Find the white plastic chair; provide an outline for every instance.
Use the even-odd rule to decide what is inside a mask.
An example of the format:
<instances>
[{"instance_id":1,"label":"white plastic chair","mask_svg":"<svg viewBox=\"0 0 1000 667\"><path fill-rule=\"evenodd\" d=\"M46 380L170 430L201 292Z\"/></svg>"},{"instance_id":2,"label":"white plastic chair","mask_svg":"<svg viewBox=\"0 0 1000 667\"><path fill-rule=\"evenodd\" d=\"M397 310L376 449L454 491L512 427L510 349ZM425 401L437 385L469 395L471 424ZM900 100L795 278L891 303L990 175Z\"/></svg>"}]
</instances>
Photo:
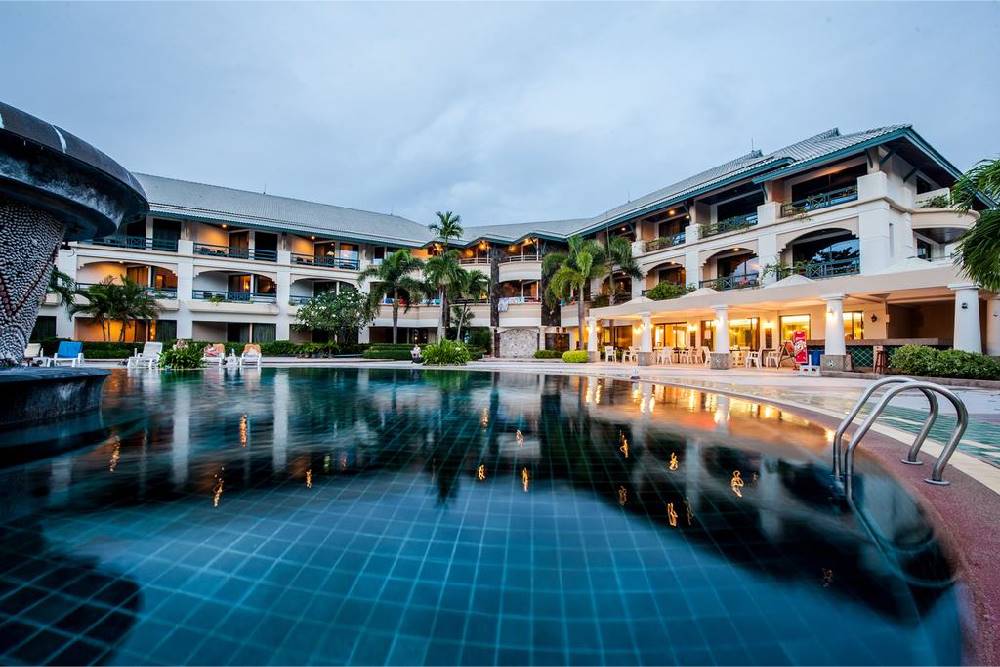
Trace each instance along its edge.
<instances>
[{"instance_id":1,"label":"white plastic chair","mask_svg":"<svg viewBox=\"0 0 1000 667\"><path fill-rule=\"evenodd\" d=\"M624 349L622 356L622 363L630 362L633 363L637 362L638 358L638 346L631 346Z\"/></svg>"},{"instance_id":2,"label":"white plastic chair","mask_svg":"<svg viewBox=\"0 0 1000 667\"><path fill-rule=\"evenodd\" d=\"M160 353L162 352L163 342L145 342L142 352L136 352L133 356L128 358L126 365L127 368L137 368L145 366L146 368L151 369L158 365Z\"/></svg>"},{"instance_id":3,"label":"white plastic chair","mask_svg":"<svg viewBox=\"0 0 1000 667\"><path fill-rule=\"evenodd\" d=\"M255 366L260 369L262 356L260 347L258 344L248 343L241 354L239 362L240 367L249 364L257 365Z\"/></svg>"},{"instance_id":4,"label":"white plastic chair","mask_svg":"<svg viewBox=\"0 0 1000 667\"><path fill-rule=\"evenodd\" d=\"M607 345L603 347L604 351L604 362L616 362L616 356L615 349L612 345Z\"/></svg>"},{"instance_id":5,"label":"white plastic chair","mask_svg":"<svg viewBox=\"0 0 1000 667\"><path fill-rule=\"evenodd\" d=\"M699 349L701 349L702 360L705 366L710 366L711 354L709 349L707 346L703 346Z\"/></svg>"},{"instance_id":6,"label":"white plastic chair","mask_svg":"<svg viewBox=\"0 0 1000 667\"><path fill-rule=\"evenodd\" d=\"M767 367L773 364L776 369L779 368L779 364L781 355L781 349L768 349L764 351L764 367Z\"/></svg>"},{"instance_id":7,"label":"white plastic chair","mask_svg":"<svg viewBox=\"0 0 1000 667\"><path fill-rule=\"evenodd\" d=\"M673 365L673 351L669 348L664 347L656 349L656 359L658 364L665 365Z\"/></svg>"},{"instance_id":8,"label":"white plastic chair","mask_svg":"<svg viewBox=\"0 0 1000 667\"><path fill-rule=\"evenodd\" d=\"M762 359L763 349L747 352L744 358L744 368L752 368L754 365L758 368L762 368Z\"/></svg>"},{"instance_id":9,"label":"white plastic chair","mask_svg":"<svg viewBox=\"0 0 1000 667\"><path fill-rule=\"evenodd\" d=\"M28 343L23 354L23 359L25 364L30 366L36 361L40 361L44 362L45 357L43 356L40 343Z\"/></svg>"}]
</instances>

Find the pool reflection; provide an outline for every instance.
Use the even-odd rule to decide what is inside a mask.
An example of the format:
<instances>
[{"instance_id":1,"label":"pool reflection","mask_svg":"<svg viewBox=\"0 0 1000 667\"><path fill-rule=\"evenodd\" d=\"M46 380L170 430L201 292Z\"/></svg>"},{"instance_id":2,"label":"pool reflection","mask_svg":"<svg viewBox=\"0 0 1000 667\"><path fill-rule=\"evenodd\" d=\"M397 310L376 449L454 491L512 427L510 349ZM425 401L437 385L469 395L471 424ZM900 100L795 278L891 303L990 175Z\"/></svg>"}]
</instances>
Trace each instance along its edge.
<instances>
[{"instance_id":1,"label":"pool reflection","mask_svg":"<svg viewBox=\"0 0 1000 667\"><path fill-rule=\"evenodd\" d=\"M372 599L357 592L378 553L405 562L407 545L416 540L424 549L418 572L440 561L448 572L471 565L478 574L470 583L438 582L441 600L461 590L471 595L457 610L499 628L492 637L472 638L464 620L457 638L440 626L441 607L415 600L424 575L383 573L414 594L396 601L393 638L401 632L427 661L450 645L455 662L515 662L505 629L508 623L528 623L520 642L532 662L700 661L747 662L753 645L773 662L955 661L960 658L958 618L950 568L921 509L873 463L860 461L855 513L830 487L825 430L775 407L684 388L590 378L408 370L265 369L181 374L116 372L108 383L104 414L108 432L76 452L2 471L3 526L32 525L55 550L86 553L96 567L131 568L151 596L193 595L192 605L218 603L202 582L255 581L283 563L303 572L318 563L334 574L356 561L337 609L349 606L380 630L382 594ZM381 662L388 659L352 636L346 656L327 638L304 653L282 642L261 646L224 634L225 619L186 626L199 640L180 658L138 633L109 640L125 658L183 662L204 657L206 639L235 642L246 662ZM628 645L617 649L611 636L592 646L575 634L541 635L529 629L553 620L598 623L602 609L578 618L571 606L581 597L653 601L647 610L620 612L633 628L654 623L662 630L654 637L628 632ZM314 548L276 560L257 575L213 569L232 543L265 523L281 543L295 543L280 527L286 514ZM822 640L824 624L836 622L873 637L912 635L913 641L851 651ZM205 545L204 563L190 555L188 578L167 584L152 575L145 559ZM140 593L131 597L144 623L171 623L170 617ZM724 620L731 633L723 637L670 630L695 621L717 625ZM268 583L305 596L301 604L317 604L324 590L302 593L291 575ZM798 604L797 621L771 619L765 632L752 619ZM506 592L521 590L532 604L525 612L506 607ZM4 562L16 561L22 546L3 533ZM429 608L428 627L407 626L405 619ZM268 621L271 608L249 607L254 625ZM497 609L477 598L477 588L505 600ZM534 613L548 604L542 593L556 600L557 612ZM749 641L751 628L767 640ZM618 582L608 589L601 575Z\"/></svg>"}]
</instances>

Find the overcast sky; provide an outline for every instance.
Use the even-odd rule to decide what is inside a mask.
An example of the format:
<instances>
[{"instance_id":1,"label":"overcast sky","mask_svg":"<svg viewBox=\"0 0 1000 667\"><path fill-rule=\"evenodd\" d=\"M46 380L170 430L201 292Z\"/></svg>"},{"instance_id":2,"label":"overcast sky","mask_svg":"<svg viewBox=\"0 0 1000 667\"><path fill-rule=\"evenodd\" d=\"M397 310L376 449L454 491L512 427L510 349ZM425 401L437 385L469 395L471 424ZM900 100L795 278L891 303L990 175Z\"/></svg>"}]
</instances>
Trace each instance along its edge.
<instances>
[{"instance_id":1,"label":"overcast sky","mask_svg":"<svg viewBox=\"0 0 1000 667\"><path fill-rule=\"evenodd\" d=\"M835 126L845 132L907 121L960 169L1000 151L1000 3L978 4L341 4L0 4L0 99L80 135L132 170L397 214L427 223L437 209L458 211L468 225L590 216L758 147L768 151Z\"/></svg>"}]
</instances>

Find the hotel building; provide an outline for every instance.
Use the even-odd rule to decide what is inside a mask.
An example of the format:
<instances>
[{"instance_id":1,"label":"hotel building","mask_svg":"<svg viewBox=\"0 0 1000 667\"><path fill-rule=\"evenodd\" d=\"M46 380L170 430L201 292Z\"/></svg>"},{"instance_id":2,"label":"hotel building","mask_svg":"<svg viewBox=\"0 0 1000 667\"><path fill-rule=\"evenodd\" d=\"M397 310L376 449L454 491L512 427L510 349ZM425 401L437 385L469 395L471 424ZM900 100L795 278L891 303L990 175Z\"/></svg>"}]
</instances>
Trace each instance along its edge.
<instances>
[{"instance_id":1,"label":"hotel building","mask_svg":"<svg viewBox=\"0 0 1000 667\"><path fill-rule=\"evenodd\" d=\"M590 218L483 226L466 219L465 237L456 242L466 268L485 272L492 280L490 296L472 305L473 326L492 327L500 356L528 356L541 347L581 347L596 352L602 345L639 346L641 363L650 363L656 347L707 348L720 359L732 348L773 348L799 330L828 354L830 366L870 366L873 346L916 342L1000 355L1000 300L965 280L951 258L956 239L978 219L976 211L961 213L948 206L948 188L961 173L909 126L899 125L847 134L832 129L767 154L757 150ZM424 259L440 249L425 226L401 217L136 173L147 193L151 208L145 220L123 227L115 236L70 245L59 253L58 267L84 286L117 276L131 276L157 295L162 314L137 337L231 341L308 340L311 334L294 329L297 308L316 293L356 287L358 272L401 247ZM617 302L607 304L607 286L596 279L585 296L586 340L577 342L577 305L550 308L543 301L542 256L565 245L571 235L628 238L644 278L615 277ZM41 309L36 335L93 340L102 338L101 328L83 316L70 317L51 293ZM439 310L433 303L419 303L399 315L404 340L423 342L434 338ZM390 341L391 308L384 307L361 341ZM662 281L690 287L689 294L657 301L645 295Z\"/></svg>"}]
</instances>

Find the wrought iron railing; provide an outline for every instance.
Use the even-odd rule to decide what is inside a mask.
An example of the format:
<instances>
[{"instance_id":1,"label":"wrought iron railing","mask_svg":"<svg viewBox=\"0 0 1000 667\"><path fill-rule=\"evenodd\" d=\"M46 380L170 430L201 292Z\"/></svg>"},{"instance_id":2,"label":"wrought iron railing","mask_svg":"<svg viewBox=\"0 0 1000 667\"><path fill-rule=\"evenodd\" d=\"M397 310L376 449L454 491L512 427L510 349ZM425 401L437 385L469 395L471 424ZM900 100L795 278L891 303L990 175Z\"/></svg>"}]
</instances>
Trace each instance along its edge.
<instances>
[{"instance_id":1,"label":"wrought iron railing","mask_svg":"<svg viewBox=\"0 0 1000 667\"><path fill-rule=\"evenodd\" d=\"M176 287L172 288L158 288L150 286L147 286L143 288L146 293L160 299L176 299L178 296L178 291ZM78 290L85 292L89 287L95 286L102 283L85 283L77 282L75 284Z\"/></svg>"},{"instance_id":2,"label":"wrought iron railing","mask_svg":"<svg viewBox=\"0 0 1000 667\"><path fill-rule=\"evenodd\" d=\"M755 212L742 215L732 216L713 223L705 223L700 226L700 236L703 238L741 229L745 229L757 224L759 215Z\"/></svg>"},{"instance_id":3,"label":"wrought iron railing","mask_svg":"<svg viewBox=\"0 0 1000 667\"><path fill-rule=\"evenodd\" d=\"M699 282L699 288L710 288L719 291L758 287L760 285L759 274L755 272L745 274L720 277L715 279L703 280Z\"/></svg>"},{"instance_id":4,"label":"wrought iron railing","mask_svg":"<svg viewBox=\"0 0 1000 667\"><path fill-rule=\"evenodd\" d=\"M193 253L201 255L225 257L258 261L266 261L273 262L277 261L277 253L275 250L261 249L246 249L202 243L195 243L193 246Z\"/></svg>"},{"instance_id":5,"label":"wrought iron railing","mask_svg":"<svg viewBox=\"0 0 1000 667\"><path fill-rule=\"evenodd\" d=\"M165 251L176 252L178 249L178 241L175 239L166 239L137 236L116 235L97 238L83 242L88 245L101 246L128 249Z\"/></svg>"},{"instance_id":6,"label":"wrought iron railing","mask_svg":"<svg viewBox=\"0 0 1000 667\"><path fill-rule=\"evenodd\" d=\"M358 270L360 265L359 259L334 256L318 255L313 255L302 253L292 253L292 262L298 264L304 264L308 265L351 270Z\"/></svg>"},{"instance_id":7,"label":"wrought iron railing","mask_svg":"<svg viewBox=\"0 0 1000 667\"><path fill-rule=\"evenodd\" d=\"M848 202L857 200L858 194L857 186L853 185L821 193L782 205L781 210L782 217L787 217Z\"/></svg>"},{"instance_id":8,"label":"wrought iron railing","mask_svg":"<svg viewBox=\"0 0 1000 667\"><path fill-rule=\"evenodd\" d=\"M845 275L857 274L860 270L860 258L849 258L840 260L833 260L825 262L813 262L790 267L782 267L778 272L778 278L782 279L794 274L813 279L821 279Z\"/></svg>"},{"instance_id":9,"label":"wrought iron railing","mask_svg":"<svg viewBox=\"0 0 1000 667\"><path fill-rule=\"evenodd\" d=\"M646 242L645 247L645 252L650 252L680 245L686 242L686 232L683 231L669 236L657 238Z\"/></svg>"},{"instance_id":10,"label":"wrought iron railing","mask_svg":"<svg viewBox=\"0 0 1000 667\"><path fill-rule=\"evenodd\" d=\"M192 290L192 299L225 302L250 303L275 303L277 298L275 293L222 291L202 290Z\"/></svg>"}]
</instances>

